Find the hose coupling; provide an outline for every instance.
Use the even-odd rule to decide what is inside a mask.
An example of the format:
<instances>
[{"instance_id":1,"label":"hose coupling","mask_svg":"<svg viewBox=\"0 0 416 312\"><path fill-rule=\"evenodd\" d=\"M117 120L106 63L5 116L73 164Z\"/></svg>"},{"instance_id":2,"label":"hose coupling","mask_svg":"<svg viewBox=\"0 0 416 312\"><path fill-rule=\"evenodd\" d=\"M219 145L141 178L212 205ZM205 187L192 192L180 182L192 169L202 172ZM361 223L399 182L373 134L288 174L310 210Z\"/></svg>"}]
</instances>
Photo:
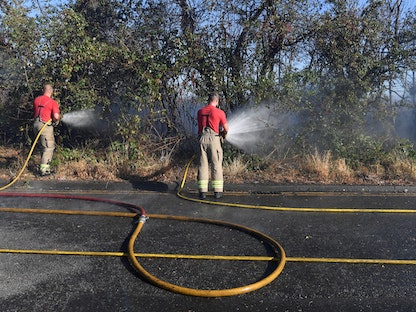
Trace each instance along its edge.
<instances>
[{"instance_id":1,"label":"hose coupling","mask_svg":"<svg viewBox=\"0 0 416 312\"><path fill-rule=\"evenodd\" d=\"M138 221L140 224L140 222L144 224L149 218L147 216L143 215L141 215Z\"/></svg>"}]
</instances>

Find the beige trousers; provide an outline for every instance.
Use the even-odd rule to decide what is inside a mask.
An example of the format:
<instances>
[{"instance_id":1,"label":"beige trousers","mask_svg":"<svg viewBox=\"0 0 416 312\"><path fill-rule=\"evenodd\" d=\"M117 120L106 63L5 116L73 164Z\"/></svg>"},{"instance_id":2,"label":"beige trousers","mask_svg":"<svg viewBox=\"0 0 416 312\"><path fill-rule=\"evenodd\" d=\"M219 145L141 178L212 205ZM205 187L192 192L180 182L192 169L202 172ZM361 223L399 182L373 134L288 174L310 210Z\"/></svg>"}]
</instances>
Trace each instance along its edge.
<instances>
[{"instance_id":1,"label":"beige trousers","mask_svg":"<svg viewBox=\"0 0 416 312\"><path fill-rule=\"evenodd\" d=\"M209 128L205 128L201 134L200 143L200 161L198 169L198 187L200 192L208 192L209 170L209 163L211 163L211 171L212 179L211 183L214 192L223 192L223 170L222 166L223 158L223 152L221 144L220 138L213 130Z\"/></svg>"},{"instance_id":2,"label":"beige trousers","mask_svg":"<svg viewBox=\"0 0 416 312\"><path fill-rule=\"evenodd\" d=\"M54 129L52 125L48 125L43 130L39 139L42 147L41 161L41 165L44 164L48 164L51 162L53 155L55 147ZM45 123L41 122L37 118L34 123L34 131L36 136L38 133L44 125Z\"/></svg>"}]
</instances>

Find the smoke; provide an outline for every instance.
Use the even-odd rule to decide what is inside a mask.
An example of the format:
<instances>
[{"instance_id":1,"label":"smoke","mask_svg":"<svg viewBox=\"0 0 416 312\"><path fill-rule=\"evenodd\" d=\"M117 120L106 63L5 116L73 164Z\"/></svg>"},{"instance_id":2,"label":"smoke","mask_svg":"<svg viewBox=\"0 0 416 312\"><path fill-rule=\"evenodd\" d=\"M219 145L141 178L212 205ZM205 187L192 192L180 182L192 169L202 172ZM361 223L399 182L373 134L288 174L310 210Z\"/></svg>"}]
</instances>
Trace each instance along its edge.
<instances>
[{"instance_id":1,"label":"smoke","mask_svg":"<svg viewBox=\"0 0 416 312\"><path fill-rule=\"evenodd\" d=\"M405 107L400 109L395 118L393 119L392 124L395 130L398 137L400 138L407 139L412 142L416 142L416 108L409 108Z\"/></svg>"}]
</instances>

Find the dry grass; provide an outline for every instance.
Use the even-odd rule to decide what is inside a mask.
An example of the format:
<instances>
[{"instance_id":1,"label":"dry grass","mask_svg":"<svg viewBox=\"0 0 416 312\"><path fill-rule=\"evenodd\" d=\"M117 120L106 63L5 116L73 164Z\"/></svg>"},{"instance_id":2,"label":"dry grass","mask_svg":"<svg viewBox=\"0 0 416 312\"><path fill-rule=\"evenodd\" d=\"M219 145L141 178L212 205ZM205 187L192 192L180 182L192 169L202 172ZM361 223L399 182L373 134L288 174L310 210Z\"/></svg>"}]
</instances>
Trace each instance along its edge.
<instances>
[{"instance_id":1,"label":"dry grass","mask_svg":"<svg viewBox=\"0 0 416 312\"><path fill-rule=\"evenodd\" d=\"M56 171L56 178L66 179L68 176L72 179L88 180L111 181L118 180L117 173L105 163L101 163L96 161L90 161L83 159L78 160L70 162L63 164L58 165Z\"/></svg>"},{"instance_id":2,"label":"dry grass","mask_svg":"<svg viewBox=\"0 0 416 312\"><path fill-rule=\"evenodd\" d=\"M400 153L392 154L389 161L380 162L370 166L362 166L355 170L351 169L347 164L345 159L333 159L331 153L327 151L320 153L316 150L308 156L283 161L265 161L256 169L242 156L237 157L229 163L224 165L224 177L227 183L246 183L309 184L313 183L332 184L409 184L416 182L416 161ZM56 172L51 178L59 180L121 181L135 179L150 181L170 182L182 180L187 159L174 159L168 161L159 157L149 157L139 160L122 158L119 154L113 153L96 159L92 157L80 157L70 160L61 159L53 168ZM0 179L8 180L14 177L21 168L27 155L12 149L0 147ZM21 178L26 180L35 179L43 179L37 176L36 168L39 161L39 155L34 155L31 159L27 168ZM197 174L197 160L189 168L187 177L188 181L195 181Z\"/></svg>"},{"instance_id":3,"label":"dry grass","mask_svg":"<svg viewBox=\"0 0 416 312\"><path fill-rule=\"evenodd\" d=\"M314 153L306 156L303 166L303 170L307 173L319 179L324 181L328 180L330 174L331 164L331 152L327 151L321 155L316 148Z\"/></svg>"},{"instance_id":4,"label":"dry grass","mask_svg":"<svg viewBox=\"0 0 416 312\"><path fill-rule=\"evenodd\" d=\"M305 157L304 162L300 166L303 172L311 177L311 179L317 181L321 183L330 183L351 184L356 183L361 179L357 178L354 172L347 164L344 158L337 159L333 159L330 151L326 151L320 154L316 148L314 153L310 154Z\"/></svg>"},{"instance_id":5,"label":"dry grass","mask_svg":"<svg viewBox=\"0 0 416 312\"><path fill-rule=\"evenodd\" d=\"M332 162L332 167L331 176L333 180L338 182L341 183L349 184L353 183L354 177L354 173L352 169L347 165L345 160L343 157L342 159L338 159Z\"/></svg>"},{"instance_id":6,"label":"dry grass","mask_svg":"<svg viewBox=\"0 0 416 312\"><path fill-rule=\"evenodd\" d=\"M23 165L25 159L21 156L17 150L5 148L6 147L0 147L0 177L8 179L12 176L16 175L20 169Z\"/></svg>"},{"instance_id":7,"label":"dry grass","mask_svg":"<svg viewBox=\"0 0 416 312\"><path fill-rule=\"evenodd\" d=\"M234 158L231 163L227 164L224 165L224 174L228 176L233 176L231 177L239 176L247 172L247 165L242 158L243 157L237 156L239 157Z\"/></svg>"},{"instance_id":8,"label":"dry grass","mask_svg":"<svg viewBox=\"0 0 416 312\"><path fill-rule=\"evenodd\" d=\"M402 178L408 180L412 180L410 181L416 180L416 165L414 160L407 157L401 153L396 151L392 155L392 160L390 164L384 168L384 175L386 178L393 179Z\"/></svg>"}]
</instances>

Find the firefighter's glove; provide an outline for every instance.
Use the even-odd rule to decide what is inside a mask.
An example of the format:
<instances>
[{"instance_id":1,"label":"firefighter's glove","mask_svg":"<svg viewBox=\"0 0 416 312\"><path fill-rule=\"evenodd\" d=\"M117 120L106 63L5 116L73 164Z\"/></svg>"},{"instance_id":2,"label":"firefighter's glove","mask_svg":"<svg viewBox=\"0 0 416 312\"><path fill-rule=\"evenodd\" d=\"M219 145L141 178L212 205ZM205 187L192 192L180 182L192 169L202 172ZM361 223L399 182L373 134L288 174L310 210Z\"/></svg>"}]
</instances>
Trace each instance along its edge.
<instances>
[{"instance_id":1,"label":"firefighter's glove","mask_svg":"<svg viewBox=\"0 0 416 312\"><path fill-rule=\"evenodd\" d=\"M221 130L219 133L220 137L222 137L223 141L225 139L227 135L227 131L226 130Z\"/></svg>"}]
</instances>

